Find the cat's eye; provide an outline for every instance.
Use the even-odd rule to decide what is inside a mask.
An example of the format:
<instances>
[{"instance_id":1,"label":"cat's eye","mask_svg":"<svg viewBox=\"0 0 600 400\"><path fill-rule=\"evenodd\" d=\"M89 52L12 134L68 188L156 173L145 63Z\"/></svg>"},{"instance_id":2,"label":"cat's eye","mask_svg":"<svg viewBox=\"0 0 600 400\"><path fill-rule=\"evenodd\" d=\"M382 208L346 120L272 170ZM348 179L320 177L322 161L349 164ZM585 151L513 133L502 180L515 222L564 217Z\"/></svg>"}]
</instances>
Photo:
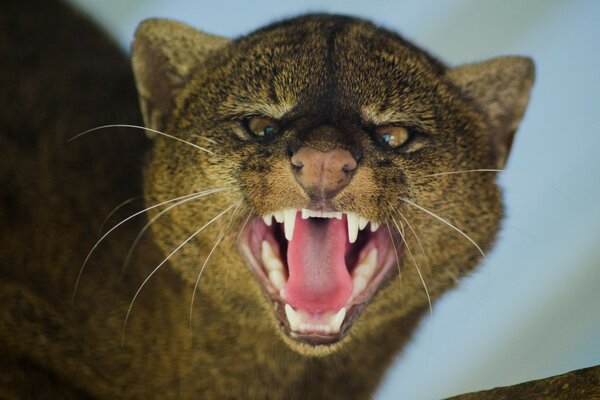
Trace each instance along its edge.
<instances>
[{"instance_id":1,"label":"cat's eye","mask_svg":"<svg viewBox=\"0 0 600 400\"><path fill-rule=\"evenodd\" d=\"M265 117L252 117L246 121L246 125L248 130L254 135L258 137L267 137L277 133L279 129L279 122L271 118Z\"/></svg>"},{"instance_id":2,"label":"cat's eye","mask_svg":"<svg viewBox=\"0 0 600 400\"><path fill-rule=\"evenodd\" d=\"M392 149L396 149L403 145L409 140L411 136L410 131L406 128L399 126L390 124L386 125L377 126L374 130L378 140L388 147Z\"/></svg>"}]
</instances>

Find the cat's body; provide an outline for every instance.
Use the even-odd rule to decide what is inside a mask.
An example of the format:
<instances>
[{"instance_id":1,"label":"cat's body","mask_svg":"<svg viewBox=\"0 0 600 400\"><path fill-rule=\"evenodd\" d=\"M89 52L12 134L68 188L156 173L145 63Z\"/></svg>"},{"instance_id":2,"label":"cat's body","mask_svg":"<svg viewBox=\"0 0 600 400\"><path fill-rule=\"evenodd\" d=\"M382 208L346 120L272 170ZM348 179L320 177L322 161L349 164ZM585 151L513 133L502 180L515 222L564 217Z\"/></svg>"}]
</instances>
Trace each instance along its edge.
<instances>
[{"instance_id":1,"label":"cat's body","mask_svg":"<svg viewBox=\"0 0 600 400\"><path fill-rule=\"evenodd\" d=\"M273 306L243 262L235 243L249 213L261 216L287 207L307 208L292 175L276 159L278 147L253 148L229 126L195 143L210 150L211 154L159 136L154 146L142 133L122 128L95 132L68 143L69 138L86 129L113 123L142 124L129 63L102 35L72 12L46 2L25 6L5 1L0 14L2 65L1 174L2 198L0 261L0 398L70 398L366 398L372 393L396 352L403 346L429 305L423 279L433 300L455 284L455 279L475 267L481 255L475 245L450 226L415 208L406 214L421 237L422 244L405 231L413 253L401 249L402 280L393 274L361 314L357 310L355 326L344 325L344 338L326 339L334 344L313 345L316 335L300 340L273 314ZM517 61L518 93L510 93L510 80L506 95L516 97L485 117L470 97L482 95L469 82L469 68L453 71L389 33L349 18L313 16L263 31L230 48L224 39L205 36L195 58L214 50L207 64L216 85L197 80L174 99L164 95L171 89L167 78L180 79L198 67L180 63L177 71L164 71L159 63L177 61L197 38L180 25L156 21L141 27L134 49L134 64L146 122L153 128L173 133L185 132L192 125L207 126L219 116L219 104L238 111L240 99L223 101L219 90L245 97L262 96L266 60L278 80L271 96L279 100L280 111L301 103L301 120L330 113L328 124L336 127L354 105L369 97L362 84L393 97L384 108L401 102L407 114L420 116L412 122L471 133L456 141L446 137L449 152L415 157L420 141L404 155L389 156L366 137L349 144L336 133L322 133L329 139L302 138L323 153L342 142L359 164L355 177L332 198L318 200L390 225L390 237L399 235L384 211L396 195L425 203L465 231L484 251L492 245L502 212L493 173L457 175L424 179L424 175L464 169L495 168L504 164L517 123L523 113L533 74L529 62ZM123 274L121 269L130 244L147 220L133 219L113 232L93 252L77 282L80 267L94 243L106 215L121 202L135 198L109 219L109 227L142 207L201 190L232 185L237 187L174 209L156 222L140 242ZM365 59L373 49L404 54L398 59L380 57L413 86L400 97L385 81L377 88L377 79L392 79L393 73ZM187 237L227 207L231 207L217 223L187 245L153 275L154 268ZM295 70L267 50L275 43L297 55ZM170 35L188 42L167 52L157 43ZM334 69L342 85L333 90L327 73ZM222 232L226 233L203 270L202 265ZM200 269L204 271L195 292L190 329L190 303ZM130 303L147 277L152 274L139 293L124 326ZM406 180L415 179L411 191L401 192ZM392 168L405 168L409 162L408 179ZM374 39L365 47L353 35ZM243 62L251 55L256 58L257 68ZM208 100L194 100L195 93L208 96ZM431 109L422 108L428 102L439 102ZM486 129L499 131L486 138ZM509 59L506 70L515 69ZM330 61L338 54L340 64Z\"/></svg>"}]
</instances>

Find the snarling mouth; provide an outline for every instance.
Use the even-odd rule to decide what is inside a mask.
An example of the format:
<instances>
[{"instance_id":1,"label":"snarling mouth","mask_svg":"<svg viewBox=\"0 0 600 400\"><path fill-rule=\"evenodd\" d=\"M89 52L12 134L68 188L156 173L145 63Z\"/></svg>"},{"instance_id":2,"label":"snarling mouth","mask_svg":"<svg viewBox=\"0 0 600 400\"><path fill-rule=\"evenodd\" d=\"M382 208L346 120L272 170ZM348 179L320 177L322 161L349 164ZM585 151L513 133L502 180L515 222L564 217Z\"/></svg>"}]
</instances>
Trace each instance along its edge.
<instances>
[{"instance_id":1,"label":"snarling mouth","mask_svg":"<svg viewBox=\"0 0 600 400\"><path fill-rule=\"evenodd\" d=\"M375 223L353 213L289 209L265 216L253 218L244 230L240 239L240 250L265 293L274 305L275 313L285 334L293 339L314 345L334 343L342 339L349 331L354 321L375 294L392 275L399 245L394 245L389 231Z\"/></svg>"}]
</instances>

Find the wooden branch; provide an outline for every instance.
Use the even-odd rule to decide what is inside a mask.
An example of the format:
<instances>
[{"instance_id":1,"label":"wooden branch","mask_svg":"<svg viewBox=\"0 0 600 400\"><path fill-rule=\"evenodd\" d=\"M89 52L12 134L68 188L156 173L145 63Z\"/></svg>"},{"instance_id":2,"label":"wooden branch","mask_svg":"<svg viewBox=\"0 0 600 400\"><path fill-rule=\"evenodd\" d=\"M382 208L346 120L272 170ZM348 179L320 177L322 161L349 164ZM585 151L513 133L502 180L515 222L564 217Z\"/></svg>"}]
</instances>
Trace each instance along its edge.
<instances>
[{"instance_id":1,"label":"wooden branch","mask_svg":"<svg viewBox=\"0 0 600 400\"><path fill-rule=\"evenodd\" d=\"M447 400L532 400L545 399L578 400L600 399L600 364L599 366L582 369L570 372L565 374L505 387L497 388L489 390L457 396Z\"/></svg>"}]
</instances>

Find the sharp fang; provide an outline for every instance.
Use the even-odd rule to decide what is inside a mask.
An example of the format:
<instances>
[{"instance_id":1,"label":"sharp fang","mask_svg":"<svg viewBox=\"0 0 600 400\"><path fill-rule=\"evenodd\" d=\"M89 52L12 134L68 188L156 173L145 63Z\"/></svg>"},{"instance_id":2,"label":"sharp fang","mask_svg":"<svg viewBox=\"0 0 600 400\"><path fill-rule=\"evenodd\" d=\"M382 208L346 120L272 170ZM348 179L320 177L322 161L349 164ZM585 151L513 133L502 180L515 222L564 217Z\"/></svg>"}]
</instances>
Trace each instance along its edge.
<instances>
[{"instance_id":1,"label":"sharp fang","mask_svg":"<svg viewBox=\"0 0 600 400\"><path fill-rule=\"evenodd\" d=\"M285 304L285 313L289 323L291 331L296 331L299 329L302 319L302 318L289 304Z\"/></svg>"},{"instance_id":2,"label":"sharp fang","mask_svg":"<svg viewBox=\"0 0 600 400\"><path fill-rule=\"evenodd\" d=\"M348 213L347 215L348 229L348 234L349 242L353 244L356 240L358 235L359 227L359 218L356 214L352 213Z\"/></svg>"},{"instance_id":3,"label":"sharp fang","mask_svg":"<svg viewBox=\"0 0 600 400\"><path fill-rule=\"evenodd\" d=\"M283 223L284 219L284 211L278 211L273 214L275 219L278 223Z\"/></svg>"},{"instance_id":4,"label":"sharp fang","mask_svg":"<svg viewBox=\"0 0 600 400\"><path fill-rule=\"evenodd\" d=\"M363 230L367 225L369 222L369 220L361 216L359 216L359 230Z\"/></svg>"},{"instance_id":5,"label":"sharp fang","mask_svg":"<svg viewBox=\"0 0 600 400\"><path fill-rule=\"evenodd\" d=\"M370 228L371 232L374 232L378 230L380 225L377 223L371 221Z\"/></svg>"},{"instance_id":6,"label":"sharp fang","mask_svg":"<svg viewBox=\"0 0 600 400\"><path fill-rule=\"evenodd\" d=\"M284 211L284 228L285 236L288 241L291 241L293 236L294 229L296 217L296 210L294 209L288 209Z\"/></svg>"},{"instance_id":7,"label":"sharp fang","mask_svg":"<svg viewBox=\"0 0 600 400\"><path fill-rule=\"evenodd\" d=\"M272 215L266 215L262 217L263 221L267 226L271 226L272 224Z\"/></svg>"},{"instance_id":8,"label":"sharp fang","mask_svg":"<svg viewBox=\"0 0 600 400\"><path fill-rule=\"evenodd\" d=\"M333 318L329 322L329 329L330 327L332 333L338 333L344 320L346 313L346 308L344 307L338 311Z\"/></svg>"}]
</instances>

